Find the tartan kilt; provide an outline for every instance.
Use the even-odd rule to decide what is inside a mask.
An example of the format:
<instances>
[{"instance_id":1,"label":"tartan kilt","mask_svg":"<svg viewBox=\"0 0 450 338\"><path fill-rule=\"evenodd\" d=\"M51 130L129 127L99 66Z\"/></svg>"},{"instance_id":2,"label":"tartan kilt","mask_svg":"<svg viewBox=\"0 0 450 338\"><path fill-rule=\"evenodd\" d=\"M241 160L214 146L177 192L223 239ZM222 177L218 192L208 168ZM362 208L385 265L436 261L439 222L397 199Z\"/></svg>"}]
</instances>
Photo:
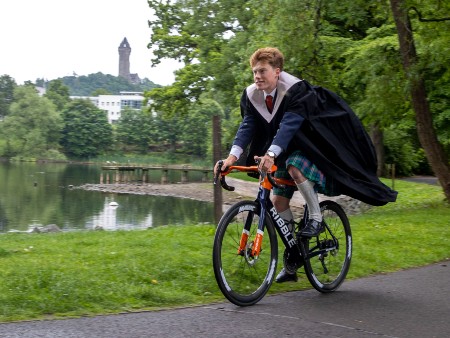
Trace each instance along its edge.
<instances>
[{"instance_id":1,"label":"tartan kilt","mask_svg":"<svg viewBox=\"0 0 450 338\"><path fill-rule=\"evenodd\" d=\"M275 173L275 177L289 179L291 178L286 168L291 165L295 167L310 181L315 183L315 190L319 193L329 196L336 196L340 194L335 183L330 177L326 177L316 166L299 151L297 150L287 157L286 162L279 165L277 170ZM274 195L282 196L290 199L297 188L293 186L287 186L284 188L280 188L274 187L273 191Z\"/></svg>"}]
</instances>

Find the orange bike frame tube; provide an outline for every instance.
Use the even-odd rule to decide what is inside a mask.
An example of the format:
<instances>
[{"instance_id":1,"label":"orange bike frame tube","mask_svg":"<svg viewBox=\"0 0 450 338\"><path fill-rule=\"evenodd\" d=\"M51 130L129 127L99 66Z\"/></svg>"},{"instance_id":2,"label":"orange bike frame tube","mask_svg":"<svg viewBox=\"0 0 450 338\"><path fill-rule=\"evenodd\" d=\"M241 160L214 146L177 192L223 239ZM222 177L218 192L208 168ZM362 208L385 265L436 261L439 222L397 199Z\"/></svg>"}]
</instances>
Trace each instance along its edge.
<instances>
[{"instance_id":1,"label":"orange bike frame tube","mask_svg":"<svg viewBox=\"0 0 450 338\"><path fill-rule=\"evenodd\" d=\"M263 237L263 231L262 231L258 229L252 248L252 257L258 257L261 250L261 246Z\"/></svg>"},{"instance_id":2,"label":"orange bike frame tube","mask_svg":"<svg viewBox=\"0 0 450 338\"><path fill-rule=\"evenodd\" d=\"M247 243L249 235L249 231L245 229L244 228L241 236L240 243L238 251L238 255L246 251L245 250Z\"/></svg>"}]
</instances>

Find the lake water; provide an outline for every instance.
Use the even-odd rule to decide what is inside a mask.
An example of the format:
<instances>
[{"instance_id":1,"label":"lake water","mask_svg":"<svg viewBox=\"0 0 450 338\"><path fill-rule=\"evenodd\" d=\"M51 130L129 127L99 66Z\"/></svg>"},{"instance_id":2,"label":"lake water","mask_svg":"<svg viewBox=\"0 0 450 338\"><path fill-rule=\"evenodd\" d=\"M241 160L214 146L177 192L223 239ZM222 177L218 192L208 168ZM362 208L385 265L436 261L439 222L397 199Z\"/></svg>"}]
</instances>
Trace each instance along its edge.
<instances>
[{"instance_id":1,"label":"lake water","mask_svg":"<svg viewBox=\"0 0 450 338\"><path fill-rule=\"evenodd\" d=\"M63 230L90 230L100 227L106 230L119 230L142 229L170 224L193 224L205 222L213 222L214 218L213 203L171 197L123 194L104 193L71 188L87 183L99 183L101 170L101 166L95 165L65 164L55 163L18 163L0 162L0 233L11 231L27 231L35 227L55 224Z\"/></svg>"}]
</instances>

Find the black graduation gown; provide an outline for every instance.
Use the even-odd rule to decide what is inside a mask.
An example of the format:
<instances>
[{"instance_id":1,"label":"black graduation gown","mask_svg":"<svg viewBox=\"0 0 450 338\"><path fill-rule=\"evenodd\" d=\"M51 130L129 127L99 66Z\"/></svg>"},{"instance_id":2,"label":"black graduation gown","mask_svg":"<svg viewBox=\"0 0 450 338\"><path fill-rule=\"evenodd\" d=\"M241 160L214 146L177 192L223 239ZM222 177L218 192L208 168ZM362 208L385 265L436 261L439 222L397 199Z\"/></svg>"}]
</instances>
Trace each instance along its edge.
<instances>
[{"instance_id":1,"label":"black graduation gown","mask_svg":"<svg viewBox=\"0 0 450 338\"><path fill-rule=\"evenodd\" d=\"M371 140L357 116L346 103L336 94L322 87L313 87L307 83L308 90L313 90L315 95L310 96L311 105L316 105L317 109L309 111L299 131L294 137L290 147L301 146L301 151L320 169L328 176L332 177L337 184L341 193L355 198L371 205L379 206L396 201L397 192L382 183L377 176L377 161L375 149Z\"/></svg>"},{"instance_id":2,"label":"black graduation gown","mask_svg":"<svg viewBox=\"0 0 450 338\"><path fill-rule=\"evenodd\" d=\"M282 101L278 102L279 108L282 112L289 111L301 115L304 119L300 127L293 137L284 153L277 160L285 160L287 155L298 149L321 170L328 178L333 180L340 193L347 195L374 206L379 206L396 201L397 192L382 183L377 176L377 159L373 144L359 119L342 98L326 88L314 86L303 80L292 85L283 95ZM256 122L259 126L259 134L254 137L248 154L247 163L254 163L253 156L264 154L273 139L276 128L283 117L283 112L270 121ZM244 93L241 107L255 111L254 103L249 100Z\"/></svg>"}]
</instances>

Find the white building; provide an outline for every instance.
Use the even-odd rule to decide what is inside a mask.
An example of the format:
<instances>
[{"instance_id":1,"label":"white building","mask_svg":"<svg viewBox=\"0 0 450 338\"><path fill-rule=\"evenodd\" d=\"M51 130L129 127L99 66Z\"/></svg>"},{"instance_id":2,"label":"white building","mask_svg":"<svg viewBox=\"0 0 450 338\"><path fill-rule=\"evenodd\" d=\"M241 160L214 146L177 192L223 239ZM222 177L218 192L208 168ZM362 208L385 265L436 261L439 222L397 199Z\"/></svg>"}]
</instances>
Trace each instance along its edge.
<instances>
[{"instance_id":1,"label":"white building","mask_svg":"<svg viewBox=\"0 0 450 338\"><path fill-rule=\"evenodd\" d=\"M141 110L144 99L143 93L139 92L120 92L120 95L100 95L96 97L89 97L71 96L72 99L80 98L85 99L89 99L94 105L103 110L107 111L108 122L112 124L116 123L119 119L121 115L121 111L127 107L134 109Z\"/></svg>"}]
</instances>

